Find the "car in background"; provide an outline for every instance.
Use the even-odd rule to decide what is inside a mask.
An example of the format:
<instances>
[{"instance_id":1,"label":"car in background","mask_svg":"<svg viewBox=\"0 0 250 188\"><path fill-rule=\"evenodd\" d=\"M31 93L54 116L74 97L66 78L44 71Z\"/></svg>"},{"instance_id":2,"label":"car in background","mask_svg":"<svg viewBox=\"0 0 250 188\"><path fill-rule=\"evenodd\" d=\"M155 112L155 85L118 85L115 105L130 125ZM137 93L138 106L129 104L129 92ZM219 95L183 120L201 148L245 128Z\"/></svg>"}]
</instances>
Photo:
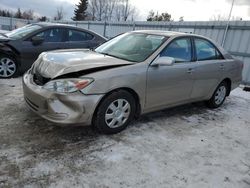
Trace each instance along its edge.
<instances>
[{"instance_id":1,"label":"car in background","mask_svg":"<svg viewBox=\"0 0 250 188\"><path fill-rule=\"evenodd\" d=\"M100 131L106 133L116 133L124 129L132 119L142 114L175 106L198 101L205 101L209 107L214 108L221 106L226 98L234 88L238 87L242 79L243 62L233 59L231 55L205 37L184 33L161 31L135 31L120 35L103 44L94 50L62 50L42 53L32 67L23 77L23 88L25 101L32 110L42 117L55 123L64 124L70 124L79 123L84 126L92 124Z\"/></svg>"},{"instance_id":2,"label":"car in background","mask_svg":"<svg viewBox=\"0 0 250 188\"><path fill-rule=\"evenodd\" d=\"M0 78L8 78L16 76L28 70L40 54L45 51L49 51L59 49L86 48L94 48L107 41L105 40L107 39L94 32L73 26L63 24L45 23L36 23L34 24L30 24L18 29L12 31L7 33L0 34Z\"/></svg>"},{"instance_id":3,"label":"car in background","mask_svg":"<svg viewBox=\"0 0 250 188\"><path fill-rule=\"evenodd\" d=\"M11 31L5 30L0 30L0 34L5 34Z\"/></svg>"}]
</instances>

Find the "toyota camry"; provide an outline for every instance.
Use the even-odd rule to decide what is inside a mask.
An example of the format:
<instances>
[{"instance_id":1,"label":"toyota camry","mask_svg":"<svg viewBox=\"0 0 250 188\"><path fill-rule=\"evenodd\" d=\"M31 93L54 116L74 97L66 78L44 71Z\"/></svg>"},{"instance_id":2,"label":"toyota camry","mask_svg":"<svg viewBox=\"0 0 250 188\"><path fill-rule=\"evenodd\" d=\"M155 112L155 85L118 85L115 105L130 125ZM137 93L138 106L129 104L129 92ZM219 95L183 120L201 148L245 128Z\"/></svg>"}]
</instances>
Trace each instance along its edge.
<instances>
[{"instance_id":1,"label":"toyota camry","mask_svg":"<svg viewBox=\"0 0 250 188\"><path fill-rule=\"evenodd\" d=\"M42 53L27 73L23 77L24 98L30 109L45 119L58 124L68 124L93 125L100 131L107 134L116 133L124 129L135 118L142 114L170 107L198 101L205 101L208 107L215 108L221 106L230 92L240 84L243 65L241 61L235 59L219 46L207 38L197 35L174 32L160 31L133 31L118 36L103 44L94 50L83 49L65 50L60 50Z\"/></svg>"}]
</instances>

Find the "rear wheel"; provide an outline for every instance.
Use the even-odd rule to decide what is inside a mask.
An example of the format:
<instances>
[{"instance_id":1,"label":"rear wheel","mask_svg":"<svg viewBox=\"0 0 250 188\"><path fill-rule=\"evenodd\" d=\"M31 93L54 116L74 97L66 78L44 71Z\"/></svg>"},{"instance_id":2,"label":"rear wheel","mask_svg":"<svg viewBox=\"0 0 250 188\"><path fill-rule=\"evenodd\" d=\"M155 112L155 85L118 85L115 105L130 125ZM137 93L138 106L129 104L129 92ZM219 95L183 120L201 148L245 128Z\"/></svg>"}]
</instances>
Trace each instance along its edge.
<instances>
[{"instance_id":1,"label":"rear wheel","mask_svg":"<svg viewBox=\"0 0 250 188\"><path fill-rule=\"evenodd\" d=\"M124 130L134 117L136 107L134 98L129 92L121 90L122 91L116 91L107 96L101 103L98 108L94 117L93 123L94 125L100 132L108 134L112 134L117 133L123 130Z\"/></svg>"},{"instance_id":2,"label":"rear wheel","mask_svg":"<svg viewBox=\"0 0 250 188\"><path fill-rule=\"evenodd\" d=\"M0 78L9 78L17 76L18 69L16 61L12 58L7 56L1 56L0 59Z\"/></svg>"},{"instance_id":3,"label":"rear wheel","mask_svg":"<svg viewBox=\"0 0 250 188\"><path fill-rule=\"evenodd\" d=\"M207 102L208 107L213 108L217 108L222 105L226 98L228 91L228 86L227 82L224 81L219 84L219 85L216 89L212 97Z\"/></svg>"}]
</instances>

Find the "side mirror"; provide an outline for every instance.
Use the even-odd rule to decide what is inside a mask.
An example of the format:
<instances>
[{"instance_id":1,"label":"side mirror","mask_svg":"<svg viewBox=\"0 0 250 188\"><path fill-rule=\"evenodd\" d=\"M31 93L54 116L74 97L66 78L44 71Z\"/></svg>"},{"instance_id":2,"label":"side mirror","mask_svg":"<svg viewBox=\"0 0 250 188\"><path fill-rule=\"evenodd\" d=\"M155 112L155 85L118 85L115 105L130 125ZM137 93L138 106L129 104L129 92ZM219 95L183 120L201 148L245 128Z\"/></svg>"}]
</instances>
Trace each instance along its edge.
<instances>
[{"instance_id":1,"label":"side mirror","mask_svg":"<svg viewBox=\"0 0 250 188\"><path fill-rule=\"evenodd\" d=\"M33 36L31 40L33 45L37 45L41 44L44 40L43 38L38 36L34 36L34 38Z\"/></svg>"},{"instance_id":2,"label":"side mirror","mask_svg":"<svg viewBox=\"0 0 250 188\"><path fill-rule=\"evenodd\" d=\"M152 66L170 66L174 64L175 63L175 59L171 57L160 57L160 56L156 59L155 60L152 64Z\"/></svg>"}]
</instances>

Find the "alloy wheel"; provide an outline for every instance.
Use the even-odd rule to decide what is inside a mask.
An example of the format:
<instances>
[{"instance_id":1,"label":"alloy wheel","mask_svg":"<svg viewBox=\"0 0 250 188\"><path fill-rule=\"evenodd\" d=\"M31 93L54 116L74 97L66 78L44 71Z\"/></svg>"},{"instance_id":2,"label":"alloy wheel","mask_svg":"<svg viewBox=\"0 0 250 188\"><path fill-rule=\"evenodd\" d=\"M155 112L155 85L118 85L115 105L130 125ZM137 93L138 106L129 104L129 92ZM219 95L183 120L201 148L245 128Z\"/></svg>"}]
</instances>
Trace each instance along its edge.
<instances>
[{"instance_id":1,"label":"alloy wheel","mask_svg":"<svg viewBox=\"0 0 250 188\"><path fill-rule=\"evenodd\" d=\"M14 75L16 71L16 67L17 68L15 63L12 59L5 57L3 58L1 58L0 61L0 77L2 77L6 78L10 77Z\"/></svg>"}]
</instances>

